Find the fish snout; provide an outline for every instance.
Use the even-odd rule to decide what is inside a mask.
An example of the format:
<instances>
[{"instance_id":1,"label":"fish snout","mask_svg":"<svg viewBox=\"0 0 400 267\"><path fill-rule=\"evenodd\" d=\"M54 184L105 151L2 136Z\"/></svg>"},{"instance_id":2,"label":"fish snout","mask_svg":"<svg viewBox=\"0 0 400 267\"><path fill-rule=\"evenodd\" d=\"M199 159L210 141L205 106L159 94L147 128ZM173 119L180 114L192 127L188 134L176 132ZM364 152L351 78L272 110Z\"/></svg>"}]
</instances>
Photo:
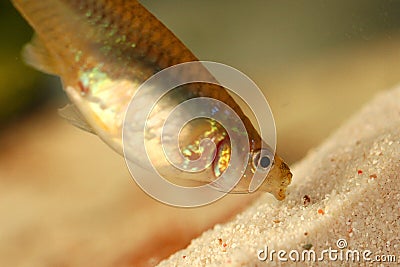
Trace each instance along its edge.
<instances>
[{"instance_id":1,"label":"fish snout","mask_svg":"<svg viewBox=\"0 0 400 267\"><path fill-rule=\"evenodd\" d=\"M282 179L281 184L283 186L287 186L291 183L293 175L290 170L289 166L283 161L282 161L280 166L280 170L282 175Z\"/></svg>"}]
</instances>

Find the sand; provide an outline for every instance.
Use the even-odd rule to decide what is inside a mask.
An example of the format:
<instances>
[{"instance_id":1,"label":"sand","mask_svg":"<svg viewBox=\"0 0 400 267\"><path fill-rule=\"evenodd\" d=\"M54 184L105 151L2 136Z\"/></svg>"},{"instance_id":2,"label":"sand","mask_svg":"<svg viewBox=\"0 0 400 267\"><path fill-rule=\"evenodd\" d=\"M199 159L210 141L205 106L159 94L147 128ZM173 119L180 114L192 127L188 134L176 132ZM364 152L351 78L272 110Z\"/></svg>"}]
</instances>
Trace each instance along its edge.
<instances>
[{"instance_id":1,"label":"sand","mask_svg":"<svg viewBox=\"0 0 400 267\"><path fill-rule=\"evenodd\" d=\"M257 201L228 223L216 226L211 230L205 232L198 238L193 240L187 248L177 252L158 266L230 266L287 265L323 265L319 259L322 251L331 248L331 261L328 253L324 254L324 262L334 266L350 264L345 258L355 259L354 265L366 264L369 259L374 260L376 256L386 256L387 261L393 260L392 255L397 257L390 266L399 266L400 260L400 87L380 94L351 118L321 145L309 153L306 157L293 167L294 177L285 200L279 203L269 194L262 195ZM295 263L297 253L290 250L297 250L300 256L307 248L316 251L317 260ZM269 257L272 250L283 250L288 253L280 257L289 261L280 262L276 253ZM268 249L267 259L263 261ZM356 260L359 252L360 260Z\"/></svg>"}]
</instances>

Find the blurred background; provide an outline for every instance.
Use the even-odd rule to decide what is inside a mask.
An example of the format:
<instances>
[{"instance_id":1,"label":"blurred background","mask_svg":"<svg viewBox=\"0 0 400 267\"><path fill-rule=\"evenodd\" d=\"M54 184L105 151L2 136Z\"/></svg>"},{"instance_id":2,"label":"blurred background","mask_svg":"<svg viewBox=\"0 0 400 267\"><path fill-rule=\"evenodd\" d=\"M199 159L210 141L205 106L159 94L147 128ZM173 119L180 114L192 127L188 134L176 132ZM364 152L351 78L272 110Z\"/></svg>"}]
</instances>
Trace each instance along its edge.
<instances>
[{"instance_id":1,"label":"blurred background","mask_svg":"<svg viewBox=\"0 0 400 267\"><path fill-rule=\"evenodd\" d=\"M0 1L0 26L2 39L0 46L0 266L129 266L152 265L178 249L187 246L191 239L218 222L227 220L252 200L252 196L230 196L212 205L200 209L184 210L165 206L151 199L139 190L131 179L122 159L96 137L74 128L57 116L56 111L65 104L66 99L58 78L40 73L24 65L20 56L21 47L32 37L32 30L8 1ZM277 126L278 152L291 164L299 160L311 149L320 143L373 96L398 84L400 80L400 0L329 0L271 1L254 0L237 2L227 1L214 1L142 0L143 4L172 30L200 59L221 62L241 70L254 80L263 91L273 111Z\"/></svg>"}]
</instances>

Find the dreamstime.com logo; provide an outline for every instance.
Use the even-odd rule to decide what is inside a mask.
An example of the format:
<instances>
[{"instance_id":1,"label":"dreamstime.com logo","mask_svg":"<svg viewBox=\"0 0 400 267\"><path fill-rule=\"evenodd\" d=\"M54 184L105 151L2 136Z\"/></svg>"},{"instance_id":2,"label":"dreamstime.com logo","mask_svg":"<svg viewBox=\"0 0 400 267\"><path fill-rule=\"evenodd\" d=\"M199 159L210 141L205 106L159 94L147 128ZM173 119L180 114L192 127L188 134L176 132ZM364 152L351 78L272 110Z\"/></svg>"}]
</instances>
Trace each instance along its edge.
<instances>
[{"instance_id":1,"label":"dreamstime.com logo","mask_svg":"<svg viewBox=\"0 0 400 267\"><path fill-rule=\"evenodd\" d=\"M198 61L179 64L162 70L151 77L141 85L133 97L127 109L123 127L123 145L125 160L132 176L140 187L150 196L169 205L183 207L194 207L204 205L217 200L229 193L239 183L249 164L250 148L248 133L241 117L235 112L235 108L224 103L224 99L218 99L207 97L199 97L199 93L190 96L192 91L174 91L194 83L206 83L221 86L242 99L252 111L258 123L260 137L265 142L261 142L261 151L268 151L270 166L262 171L257 168L252 177L246 176L250 182L247 191L253 193L264 181L273 162L273 157L275 153L276 135L274 119L270 108L263 94L251 79L241 72L229 66L213 62ZM176 184L165 178L164 174L175 175L185 178L197 174L208 173L204 170L212 168L218 147L210 137L199 142L202 151L200 159L189 159L183 155L179 141L179 135L184 127L195 119L211 119L223 127L229 136L231 150L229 164L222 174L214 181L208 177L203 177L208 182L199 186L184 186ZM208 89L200 87L199 91ZM191 130L196 132L198 128Z\"/></svg>"},{"instance_id":2,"label":"dreamstime.com logo","mask_svg":"<svg viewBox=\"0 0 400 267\"><path fill-rule=\"evenodd\" d=\"M289 252L285 250L271 250L266 246L262 249L257 251L257 256L259 261L280 262L322 262L331 261L329 262L358 263L364 262L372 263L376 262L383 263L397 263L397 255L374 255L371 250L366 250L348 249L348 242L344 239L338 239L336 243L336 249L330 247L319 252L312 249L300 251L296 250L290 250Z\"/></svg>"}]
</instances>

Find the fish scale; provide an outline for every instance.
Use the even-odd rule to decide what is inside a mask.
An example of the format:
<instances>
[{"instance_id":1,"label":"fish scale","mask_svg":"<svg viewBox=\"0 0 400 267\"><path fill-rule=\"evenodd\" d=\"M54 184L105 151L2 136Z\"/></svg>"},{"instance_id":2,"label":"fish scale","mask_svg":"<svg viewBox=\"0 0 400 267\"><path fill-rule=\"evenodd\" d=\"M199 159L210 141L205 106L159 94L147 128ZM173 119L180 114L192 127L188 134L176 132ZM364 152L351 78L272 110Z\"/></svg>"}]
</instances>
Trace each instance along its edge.
<instances>
[{"instance_id":1,"label":"fish scale","mask_svg":"<svg viewBox=\"0 0 400 267\"><path fill-rule=\"evenodd\" d=\"M80 12L80 15L88 18L89 22L95 25L99 23L106 26L97 30L98 33L94 40L98 39L99 42L114 43L113 47L117 48L118 51L123 51L124 56L128 59L134 58L141 59L141 63L146 62L150 64L154 64L156 69L163 69L174 64L196 60L198 60L171 31L162 25L160 21L157 19L136 1L84 1L84 6L81 1L72 1L68 4L73 8L77 8ZM111 40L107 39L102 39L103 33L107 34L113 28L117 29L117 34L112 35ZM118 42L116 40L121 39L121 36L125 36L122 41ZM155 62L151 59L156 58ZM103 22L106 18L106 23Z\"/></svg>"}]
</instances>

